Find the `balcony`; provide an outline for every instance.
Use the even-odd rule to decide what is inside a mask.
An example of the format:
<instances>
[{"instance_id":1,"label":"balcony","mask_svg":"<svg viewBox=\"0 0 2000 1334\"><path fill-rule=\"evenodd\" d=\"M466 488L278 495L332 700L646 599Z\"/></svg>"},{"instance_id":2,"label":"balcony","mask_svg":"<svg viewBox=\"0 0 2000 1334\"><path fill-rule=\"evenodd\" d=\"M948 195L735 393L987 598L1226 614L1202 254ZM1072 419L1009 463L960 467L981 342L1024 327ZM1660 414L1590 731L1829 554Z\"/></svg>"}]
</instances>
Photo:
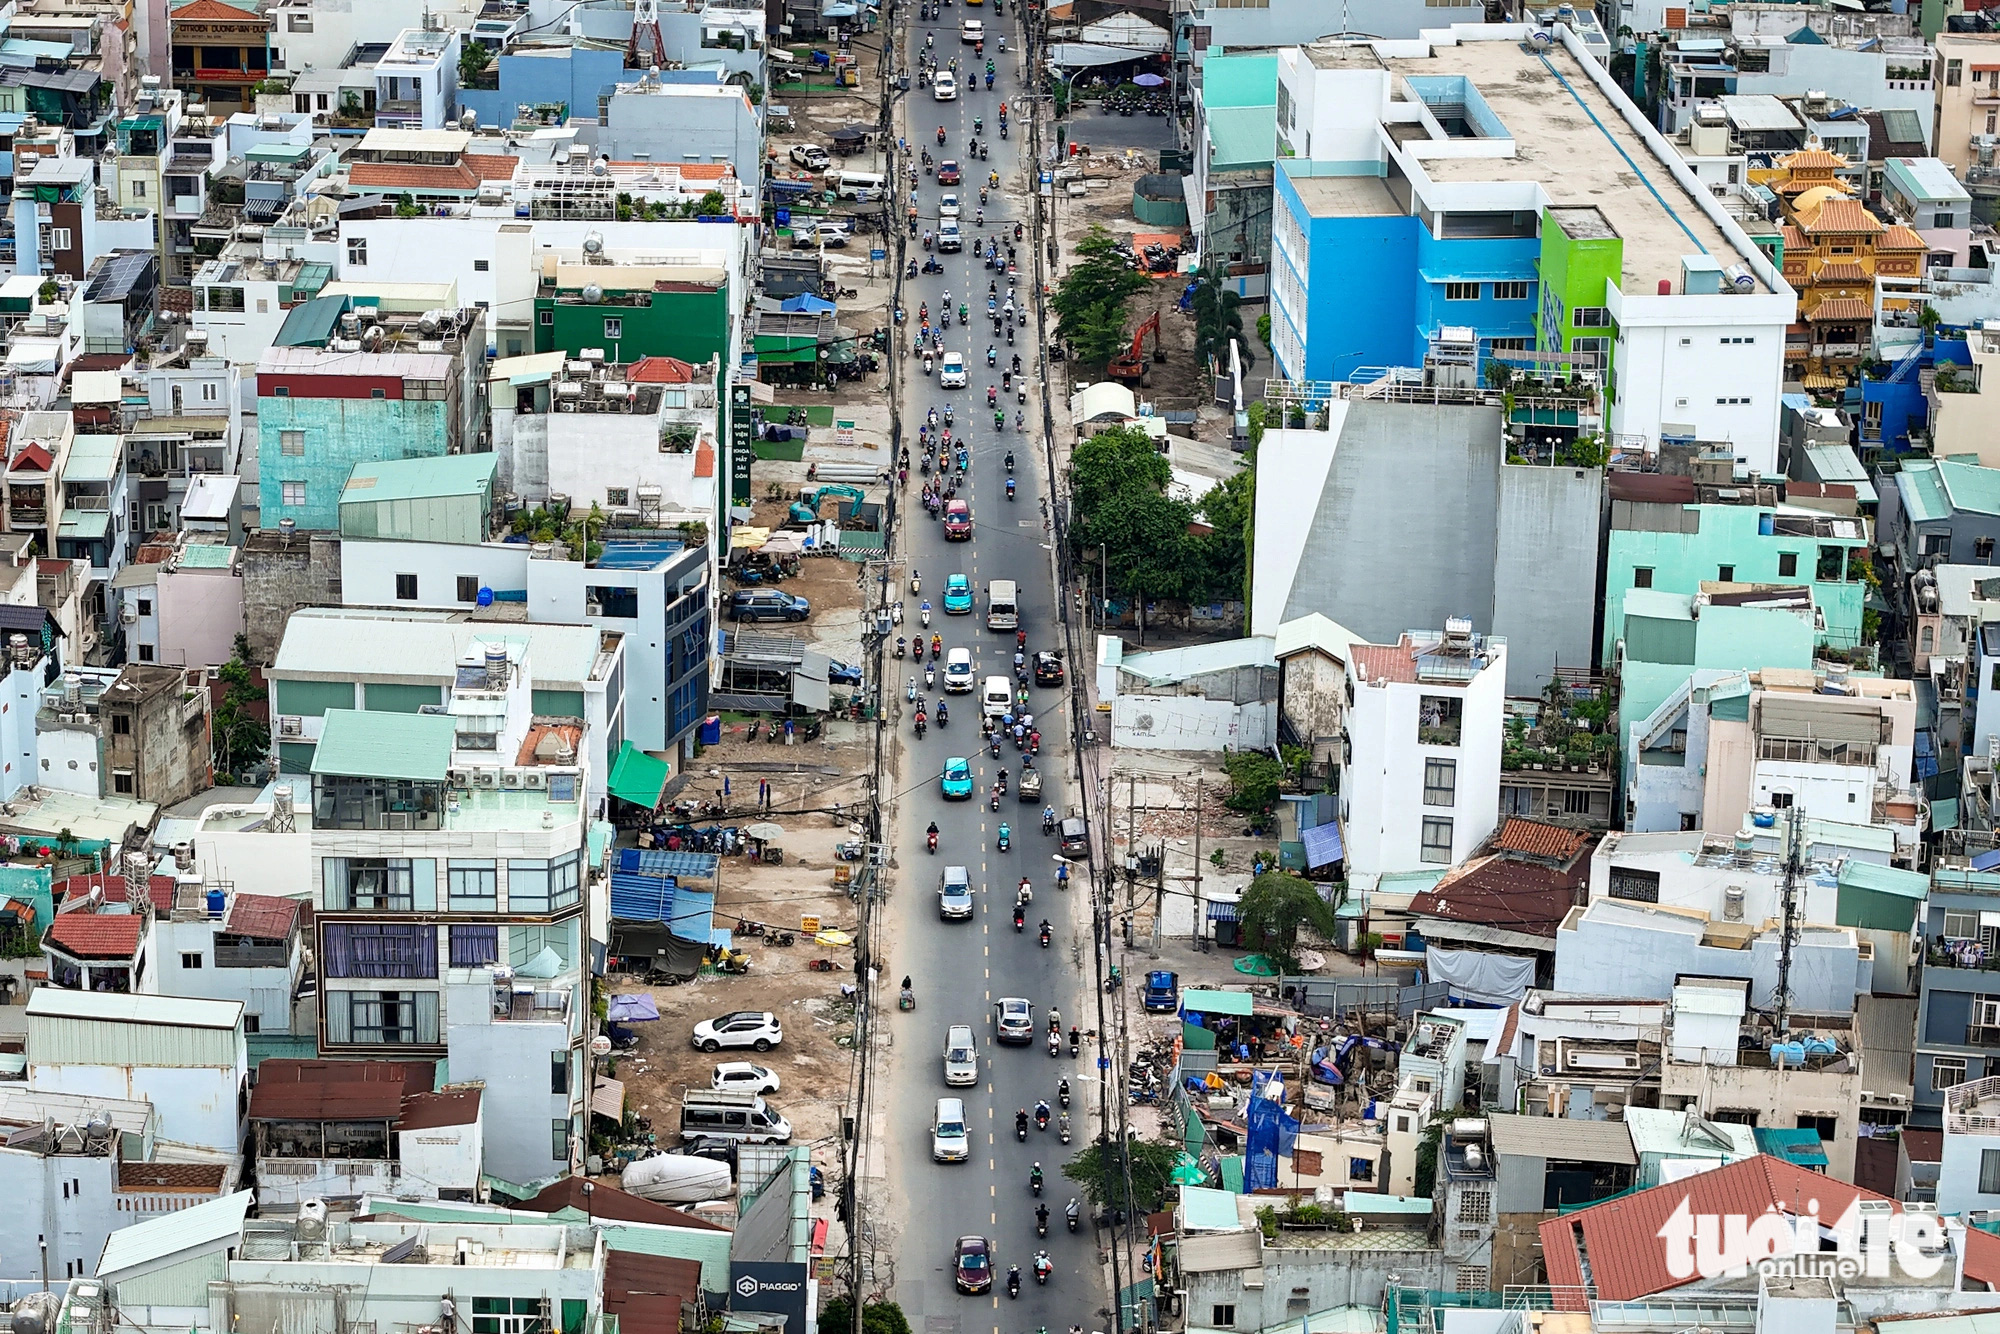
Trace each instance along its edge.
<instances>
[{"instance_id":1,"label":"balcony","mask_svg":"<svg viewBox=\"0 0 2000 1334\"><path fill-rule=\"evenodd\" d=\"M48 511L44 506L10 505L8 511L10 522L17 530L24 527L42 528L48 525Z\"/></svg>"},{"instance_id":2,"label":"balcony","mask_svg":"<svg viewBox=\"0 0 2000 1334\"><path fill-rule=\"evenodd\" d=\"M492 1019L496 1022L522 1022L567 1023L573 988L566 986L537 985L527 980L512 982L496 982L493 991Z\"/></svg>"},{"instance_id":3,"label":"balcony","mask_svg":"<svg viewBox=\"0 0 2000 1334\"><path fill-rule=\"evenodd\" d=\"M214 963L217 968L282 968L290 966L291 949L283 944L224 945L219 944L214 947Z\"/></svg>"}]
</instances>

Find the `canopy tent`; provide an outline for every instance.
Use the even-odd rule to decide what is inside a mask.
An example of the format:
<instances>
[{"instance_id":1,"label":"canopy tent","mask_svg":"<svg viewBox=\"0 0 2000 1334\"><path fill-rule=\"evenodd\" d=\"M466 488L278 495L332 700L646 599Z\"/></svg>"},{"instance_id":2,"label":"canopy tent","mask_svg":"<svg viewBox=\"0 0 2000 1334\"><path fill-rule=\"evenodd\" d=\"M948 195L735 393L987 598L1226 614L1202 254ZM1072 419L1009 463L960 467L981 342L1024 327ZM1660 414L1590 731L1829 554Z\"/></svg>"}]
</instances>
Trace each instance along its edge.
<instances>
[{"instance_id":1,"label":"canopy tent","mask_svg":"<svg viewBox=\"0 0 2000 1334\"><path fill-rule=\"evenodd\" d=\"M651 810L656 808L671 774L671 766L666 762L640 750L627 739L613 762L608 784L611 795L635 805Z\"/></svg>"},{"instance_id":2,"label":"canopy tent","mask_svg":"<svg viewBox=\"0 0 2000 1334\"><path fill-rule=\"evenodd\" d=\"M836 303L805 293L798 293L782 302L780 308L783 312L792 313L822 314L835 312L837 308Z\"/></svg>"},{"instance_id":3,"label":"canopy tent","mask_svg":"<svg viewBox=\"0 0 2000 1334\"><path fill-rule=\"evenodd\" d=\"M660 1016L655 998L649 994L614 994L608 1005L607 1020L613 1022L631 1023L658 1020Z\"/></svg>"}]
</instances>

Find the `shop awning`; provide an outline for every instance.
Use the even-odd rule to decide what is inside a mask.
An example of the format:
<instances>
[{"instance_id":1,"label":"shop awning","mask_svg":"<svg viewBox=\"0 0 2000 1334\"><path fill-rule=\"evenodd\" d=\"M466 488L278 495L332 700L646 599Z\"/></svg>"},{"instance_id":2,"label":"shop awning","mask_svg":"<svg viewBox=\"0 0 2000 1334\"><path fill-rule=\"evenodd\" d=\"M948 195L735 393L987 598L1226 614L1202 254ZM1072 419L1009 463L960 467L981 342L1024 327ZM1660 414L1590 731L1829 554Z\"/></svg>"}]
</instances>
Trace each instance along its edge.
<instances>
[{"instance_id":1,"label":"shop awning","mask_svg":"<svg viewBox=\"0 0 2000 1334\"><path fill-rule=\"evenodd\" d=\"M1344 859L1344 847L1338 824L1335 820L1303 830L1301 836L1304 847L1306 864L1309 869L1329 865Z\"/></svg>"},{"instance_id":2,"label":"shop awning","mask_svg":"<svg viewBox=\"0 0 2000 1334\"><path fill-rule=\"evenodd\" d=\"M1248 992L1230 992L1206 990L1190 990L1183 993L1183 1010L1204 1013L1246 1017L1252 1014L1254 1001Z\"/></svg>"},{"instance_id":3,"label":"shop awning","mask_svg":"<svg viewBox=\"0 0 2000 1334\"><path fill-rule=\"evenodd\" d=\"M647 754L627 739L614 761L608 783L610 793L623 800L650 809L655 808L670 776L670 766L664 761Z\"/></svg>"},{"instance_id":4,"label":"shop awning","mask_svg":"<svg viewBox=\"0 0 2000 1334\"><path fill-rule=\"evenodd\" d=\"M1207 918L1210 922L1235 922L1240 920L1239 905L1234 902L1211 901L1208 905Z\"/></svg>"}]
</instances>

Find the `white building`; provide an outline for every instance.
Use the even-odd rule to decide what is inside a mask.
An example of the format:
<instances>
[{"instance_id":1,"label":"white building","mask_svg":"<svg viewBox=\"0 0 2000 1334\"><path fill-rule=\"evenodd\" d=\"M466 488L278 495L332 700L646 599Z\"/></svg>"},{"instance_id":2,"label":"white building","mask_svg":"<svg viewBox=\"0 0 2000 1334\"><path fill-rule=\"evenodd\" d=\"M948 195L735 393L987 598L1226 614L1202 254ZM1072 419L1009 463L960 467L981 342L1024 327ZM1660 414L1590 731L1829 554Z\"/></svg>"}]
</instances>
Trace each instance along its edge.
<instances>
[{"instance_id":1,"label":"white building","mask_svg":"<svg viewBox=\"0 0 2000 1334\"><path fill-rule=\"evenodd\" d=\"M26 1012L28 1081L39 1089L88 1097L150 1102L155 1110L157 1139L192 1149L232 1155L240 1151L244 1136L243 1101L249 1084L242 1003L234 1001L90 992L43 986L31 994Z\"/></svg>"},{"instance_id":2,"label":"white building","mask_svg":"<svg viewBox=\"0 0 2000 1334\"><path fill-rule=\"evenodd\" d=\"M1341 775L1348 874L1371 882L1381 874L1457 864L1471 854L1497 827L1506 657L1505 640L1475 634L1469 622L1453 619L1439 632L1408 631L1395 645L1352 645L1353 703L1348 715L1350 743Z\"/></svg>"},{"instance_id":3,"label":"white building","mask_svg":"<svg viewBox=\"0 0 2000 1334\"><path fill-rule=\"evenodd\" d=\"M376 97L375 126L403 130L432 130L454 128L461 34L450 27L435 30L428 27L401 30L375 65Z\"/></svg>"},{"instance_id":4,"label":"white building","mask_svg":"<svg viewBox=\"0 0 2000 1334\"><path fill-rule=\"evenodd\" d=\"M271 1058L261 1062L250 1106L260 1212L289 1211L308 1199L355 1201L372 1191L410 1198L472 1201L479 1197L483 1152L480 1087L473 1085L434 1090L435 1069L431 1061L324 1061Z\"/></svg>"},{"instance_id":5,"label":"white building","mask_svg":"<svg viewBox=\"0 0 2000 1334\"><path fill-rule=\"evenodd\" d=\"M243 1006L246 1035L313 1034L314 1014L308 998L301 998L301 987L309 978L305 934L301 926L302 899L234 890L206 890L198 878L179 883L173 910L153 924L153 964L144 981L143 990L162 995L238 1002Z\"/></svg>"}]
</instances>

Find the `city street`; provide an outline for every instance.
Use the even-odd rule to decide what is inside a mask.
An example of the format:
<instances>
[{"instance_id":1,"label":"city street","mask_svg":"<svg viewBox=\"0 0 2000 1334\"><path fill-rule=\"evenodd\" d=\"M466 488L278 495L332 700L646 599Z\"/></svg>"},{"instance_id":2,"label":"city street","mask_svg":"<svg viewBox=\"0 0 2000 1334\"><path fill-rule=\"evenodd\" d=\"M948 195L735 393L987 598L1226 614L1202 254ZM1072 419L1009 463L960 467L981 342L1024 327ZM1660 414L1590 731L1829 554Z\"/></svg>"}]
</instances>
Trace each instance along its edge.
<instances>
[{"instance_id":1,"label":"city street","mask_svg":"<svg viewBox=\"0 0 2000 1334\"><path fill-rule=\"evenodd\" d=\"M1026 1334L1109 1327L1099 1253L1087 1203L1078 1233L1066 1231L1063 1206L1078 1193L1060 1167L1088 1141L1097 1103L1096 1042L1052 1060L1044 1046L1051 1005L1093 1037L1088 904L1081 887L1063 893L1055 882L1057 839L1041 832L1044 805L1063 815L1075 801L1067 695L1078 664L1066 662L1064 686L1032 686L1028 706L1042 735L1043 799L1019 801L1022 758L1010 739L996 759L980 739L980 686L990 674L1014 681L1015 632L987 627L992 580L1014 580L1027 653L1061 649L1046 521L1040 366L1034 318L1012 320L1013 343L987 317L989 293L1004 307L1009 294L1005 247L1022 223L1016 298L1030 300L1033 233L1021 80L1021 24L1013 6L948 4L928 21L903 0L904 68L916 68L929 40L940 71L958 57L960 97L941 102L916 78L899 100L898 130L910 143L900 187L908 192L907 164L917 163L918 236L906 253L920 265L929 258L920 237L940 229L940 195L958 195L965 249L937 256L945 271L905 280L900 344L909 352L925 305L934 325L949 306L942 347L965 358L966 386L946 390L917 356L904 360L901 414L912 463L899 526L905 635L916 635L925 599L943 650L971 650L974 691L944 695L943 662L928 692L919 665L886 656L885 674L898 746L894 836L898 889L887 906L894 949L886 996L905 973L915 981L916 1012L892 1016L894 1044L875 1099L886 1141L896 1297L920 1334ZM969 446L968 470L955 497L971 505L971 540L952 542L922 502L920 425L953 407L952 446ZM929 1129L940 1096L964 1097L971 1141L969 1162L933 1163ZM995 1260L992 1292L968 1296L954 1287L953 1245L964 1234L989 1238ZM951 1024L971 1025L978 1039L979 1077L971 1087L946 1087L941 1057ZM1017 1140L1015 1114L1045 1099L1058 1114L1057 1081L1066 1075L1073 1087L1071 1144L1060 1144L1057 1123ZM1033 1005L1034 1041L1014 1047L996 1044L996 1003L1014 996ZM943 920L937 890L946 865L966 867L974 896L970 919ZM945 801L939 781L951 756L970 761L972 799ZM1029 1170L1039 1161L1045 1172L1050 1235L1038 1240ZM946 580L962 573L971 589L970 614L943 614ZM906 685L912 676L929 703L929 734L916 739ZM920 153L960 165L961 183L945 187L921 165ZM1001 382L1016 353L1031 379L1025 403ZM1027 876L1035 897L1018 934L1011 919L1017 884ZM960 37L966 18L986 24L985 55ZM1033 1255L1045 1248L1054 1268L1046 1288L1034 1282ZM991 789L1003 767L1011 783L995 812ZM934 820L941 834L935 856L925 853L925 830ZM1020 1266L1020 1299L1006 1296L1006 1274ZM1050 947L1040 947L1035 928L1046 917L1053 927ZM998 137L1001 102L1010 103L1009 139ZM1000 271L983 265L987 242L996 241ZM997 846L1002 821L1012 828L1012 850ZM980 222L980 188L998 175ZM983 87L986 59L995 61L994 89ZM949 725L936 726L938 700L949 705ZM1009 451L1018 494L1007 499ZM1006 423L996 430L990 385ZM969 147L973 137L988 146L983 161Z\"/></svg>"}]
</instances>

